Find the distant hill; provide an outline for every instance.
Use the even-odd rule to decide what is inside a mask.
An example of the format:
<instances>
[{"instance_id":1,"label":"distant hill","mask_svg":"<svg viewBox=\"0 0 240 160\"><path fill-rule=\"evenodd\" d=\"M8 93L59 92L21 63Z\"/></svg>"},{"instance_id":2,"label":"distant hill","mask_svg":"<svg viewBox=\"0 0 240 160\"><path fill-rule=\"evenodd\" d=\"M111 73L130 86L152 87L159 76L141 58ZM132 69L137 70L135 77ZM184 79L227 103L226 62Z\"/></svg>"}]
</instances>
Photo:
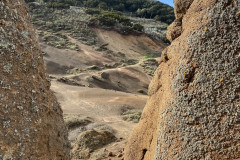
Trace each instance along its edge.
<instances>
[{"instance_id":1,"label":"distant hill","mask_svg":"<svg viewBox=\"0 0 240 160\"><path fill-rule=\"evenodd\" d=\"M175 19L174 12L173 8L170 6L155 0L24 0L27 2L31 2L38 1L45 2L49 8L54 8L63 9L70 8L70 6L76 6L90 8L96 8L104 10L108 10L112 11L112 10L124 12L130 14L128 15L144 18L149 18L153 19L153 18L158 21L164 22L168 24L172 23Z\"/></svg>"}]
</instances>

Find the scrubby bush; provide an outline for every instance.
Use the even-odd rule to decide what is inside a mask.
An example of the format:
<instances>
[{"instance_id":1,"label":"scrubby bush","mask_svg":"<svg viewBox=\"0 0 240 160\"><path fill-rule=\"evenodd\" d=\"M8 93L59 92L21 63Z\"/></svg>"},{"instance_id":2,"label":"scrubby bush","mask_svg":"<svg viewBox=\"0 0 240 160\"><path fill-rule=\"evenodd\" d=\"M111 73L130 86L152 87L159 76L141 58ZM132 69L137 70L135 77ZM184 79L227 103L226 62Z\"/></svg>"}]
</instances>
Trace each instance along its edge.
<instances>
[{"instance_id":1,"label":"scrubby bush","mask_svg":"<svg viewBox=\"0 0 240 160\"><path fill-rule=\"evenodd\" d=\"M103 11L101 11L101 12L97 17L97 19L101 25L110 26L112 26L116 24L116 23L120 23L124 25L131 25L130 20L131 19L127 19L129 18L123 16L120 12L119 12Z\"/></svg>"},{"instance_id":2,"label":"scrubby bush","mask_svg":"<svg viewBox=\"0 0 240 160\"><path fill-rule=\"evenodd\" d=\"M123 119L127 121L133 121L135 123L139 122L139 121L141 117L142 111L138 110L128 110L124 112L123 115Z\"/></svg>"},{"instance_id":3,"label":"scrubby bush","mask_svg":"<svg viewBox=\"0 0 240 160\"><path fill-rule=\"evenodd\" d=\"M45 5L49 8L62 9L69 9L70 8L70 4L63 3L53 2L49 2Z\"/></svg>"},{"instance_id":4,"label":"scrubby bush","mask_svg":"<svg viewBox=\"0 0 240 160\"><path fill-rule=\"evenodd\" d=\"M138 24L134 24L133 27L134 30L142 32L144 29L144 28L141 24L137 23Z\"/></svg>"},{"instance_id":5,"label":"scrubby bush","mask_svg":"<svg viewBox=\"0 0 240 160\"><path fill-rule=\"evenodd\" d=\"M90 118L86 117L81 117L73 115L67 115L69 116L64 116L64 122L68 129L69 130L75 129L76 128L85 126L93 122L92 121Z\"/></svg>"},{"instance_id":6,"label":"scrubby bush","mask_svg":"<svg viewBox=\"0 0 240 160\"><path fill-rule=\"evenodd\" d=\"M94 15L102 13L101 12L101 10L93 8L89 8L85 10L85 13L87 14Z\"/></svg>"},{"instance_id":7,"label":"scrubby bush","mask_svg":"<svg viewBox=\"0 0 240 160\"><path fill-rule=\"evenodd\" d=\"M94 17L90 19L88 24L102 27L106 27L115 29L123 34L128 34L134 31L142 32L144 29L145 28L141 25L137 23L138 24L133 24L130 19L124 16L123 16L121 12L112 11L108 11L92 9L85 10L87 11L85 12L89 14L95 15ZM99 14L94 14L97 13L100 12Z\"/></svg>"},{"instance_id":8,"label":"scrubby bush","mask_svg":"<svg viewBox=\"0 0 240 160\"><path fill-rule=\"evenodd\" d=\"M112 127L105 124L96 122L97 123L92 123L86 126L86 130L100 130L107 131L111 133L115 133L114 129Z\"/></svg>"}]
</instances>

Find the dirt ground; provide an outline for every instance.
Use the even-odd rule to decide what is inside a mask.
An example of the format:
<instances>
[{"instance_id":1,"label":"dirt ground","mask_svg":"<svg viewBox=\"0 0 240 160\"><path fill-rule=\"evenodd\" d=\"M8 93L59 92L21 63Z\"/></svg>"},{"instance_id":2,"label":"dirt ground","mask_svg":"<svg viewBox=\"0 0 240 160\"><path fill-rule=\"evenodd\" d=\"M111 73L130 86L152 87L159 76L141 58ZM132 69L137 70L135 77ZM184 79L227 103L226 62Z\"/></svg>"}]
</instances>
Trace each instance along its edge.
<instances>
[{"instance_id":1,"label":"dirt ground","mask_svg":"<svg viewBox=\"0 0 240 160\"><path fill-rule=\"evenodd\" d=\"M117 138L116 141L97 150L91 154L91 159L122 159L123 150L128 138L129 134L136 124L132 122L123 120L123 111L136 109L141 111L146 103L148 96L147 97L148 86L152 78L144 69L140 64L147 58L143 57L150 51L158 52L163 50L166 46L159 42L154 41L145 35L136 36L132 35L121 35L116 32L99 29L94 29L98 37L102 44L107 44L105 50L98 50L98 46L88 46L67 35L70 41L78 46L81 50L77 51L68 49L60 49L52 47L42 42L41 45L42 49L45 54L44 58L47 69L50 75L52 84L51 88L55 94L62 107L65 116L71 116L88 117L92 119L92 123L101 123L113 129L114 134ZM69 131L69 138L72 143L81 132L79 128Z\"/></svg>"}]
</instances>

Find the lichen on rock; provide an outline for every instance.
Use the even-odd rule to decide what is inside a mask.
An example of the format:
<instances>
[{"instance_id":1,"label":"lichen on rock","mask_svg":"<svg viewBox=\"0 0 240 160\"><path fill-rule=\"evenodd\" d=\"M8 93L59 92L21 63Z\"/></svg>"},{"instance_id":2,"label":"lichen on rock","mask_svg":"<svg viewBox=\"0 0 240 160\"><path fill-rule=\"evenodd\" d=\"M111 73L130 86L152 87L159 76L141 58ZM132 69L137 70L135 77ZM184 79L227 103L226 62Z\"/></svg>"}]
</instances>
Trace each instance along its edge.
<instances>
[{"instance_id":1,"label":"lichen on rock","mask_svg":"<svg viewBox=\"0 0 240 160\"><path fill-rule=\"evenodd\" d=\"M148 160L153 159L157 160L172 159L180 160L191 159L206 159L210 160L221 159L240 159L240 141L239 137L240 129L240 62L239 58L240 50L240 37L239 33L240 23L240 15L238 14L240 6L239 1L224 0L214 1L200 1L194 0L182 16L181 33L163 53L161 63L157 70L149 88L150 97L144 110L143 115L139 124L134 130L129 140L129 144L126 150L125 158L128 160L135 159L140 160L144 159Z\"/></svg>"},{"instance_id":2,"label":"lichen on rock","mask_svg":"<svg viewBox=\"0 0 240 160\"><path fill-rule=\"evenodd\" d=\"M25 5L24 0L2 0L0 3L0 109L0 159L22 159L26 160L43 159L69 159L69 145L67 139L67 135L62 116L62 111L53 94L50 90L50 83L44 67L43 61L39 45Z\"/></svg>"},{"instance_id":3,"label":"lichen on rock","mask_svg":"<svg viewBox=\"0 0 240 160\"><path fill-rule=\"evenodd\" d=\"M88 159L90 158L90 154L94 151L116 140L116 138L111 132L104 130L97 130L99 131L93 130L88 130L80 134L79 135L75 142L75 143L71 152L72 158L77 160L82 159Z\"/></svg>"}]
</instances>

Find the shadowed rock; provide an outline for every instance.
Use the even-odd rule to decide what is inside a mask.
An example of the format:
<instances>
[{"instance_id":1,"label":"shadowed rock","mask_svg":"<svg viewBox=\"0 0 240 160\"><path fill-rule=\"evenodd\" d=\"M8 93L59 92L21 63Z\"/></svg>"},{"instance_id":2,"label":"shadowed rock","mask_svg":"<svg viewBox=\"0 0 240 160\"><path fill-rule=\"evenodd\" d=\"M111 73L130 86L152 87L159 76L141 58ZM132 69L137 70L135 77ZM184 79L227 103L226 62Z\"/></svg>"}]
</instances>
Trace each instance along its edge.
<instances>
[{"instance_id":1,"label":"shadowed rock","mask_svg":"<svg viewBox=\"0 0 240 160\"><path fill-rule=\"evenodd\" d=\"M61 160L69 160L69 148L66 129L63 122L62 111L53 94L50 90L50 82L46 74L40 49L34 30L29 18L25 4L23 0L1 0L0 3L0 109L0 159L16 159L33 160L37 159L48 160L52 159Z\"/></svg>"},{"instance_id":2,"label":"shadowed rock","mask_svg":"<svg viewBox=\"0 0 240 160\"><path fill-rule=\"evenodd\" d=\"M239 1L235 0L201 0L203 1L193 0L185 9L181 8L179 11L175 11L176 17L182 19L178 26L182 29L176 39L173 38L172 44L163 51L161 63L149 87L149 93L150 97L142 115L140 123L134 130L130 138L125 157L126 160L162 160L206 159L210 160L221 159L240 159L240 98L240 63L239 59L240 51L240 37L239 32L240 22ZM184 1L175 0L176 10ZM168 31L171 34L176 28L174 27Z\"/></svg>"}]
</instances>

